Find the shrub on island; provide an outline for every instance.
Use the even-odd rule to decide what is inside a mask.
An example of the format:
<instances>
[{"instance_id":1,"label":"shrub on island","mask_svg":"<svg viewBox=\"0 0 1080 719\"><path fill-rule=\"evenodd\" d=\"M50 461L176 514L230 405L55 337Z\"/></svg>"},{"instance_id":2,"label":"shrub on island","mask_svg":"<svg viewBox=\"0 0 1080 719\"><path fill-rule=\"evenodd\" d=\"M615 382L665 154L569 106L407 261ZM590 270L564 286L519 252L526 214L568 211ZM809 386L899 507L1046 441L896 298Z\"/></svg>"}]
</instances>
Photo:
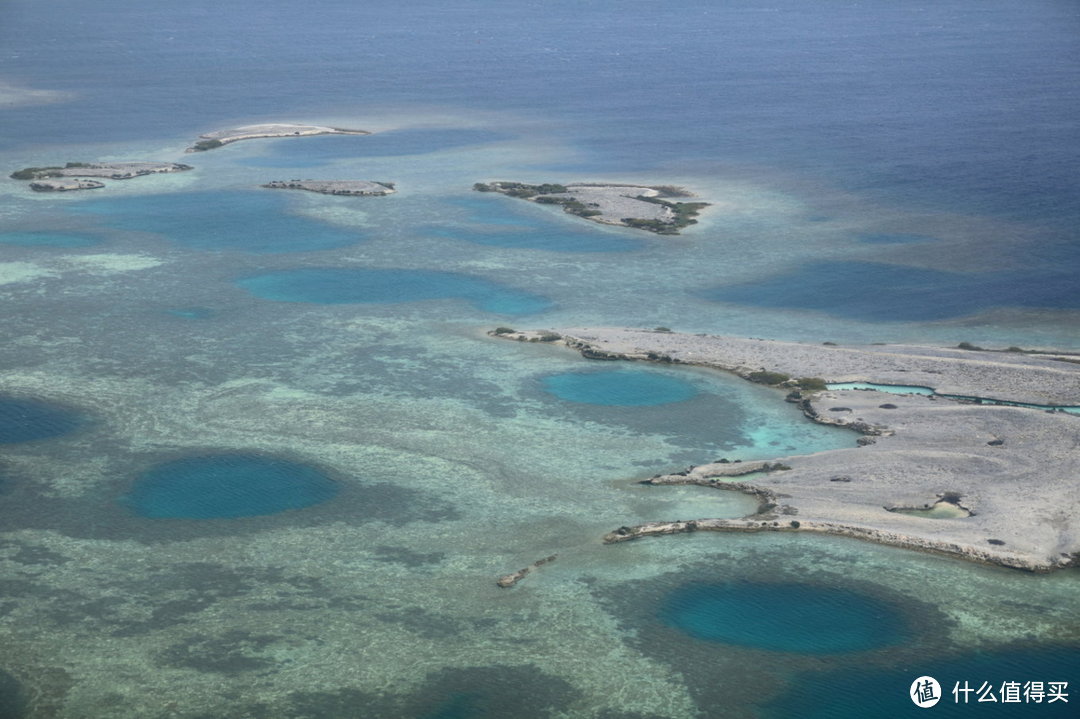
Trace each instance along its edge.
<instances>
[{"instance_id":1,"label":"shrub on island","mask_svg":"<svg viewBox=\"0 0 1080 719\"><path fill-rule=\"evenodd\" d=\"M747 377L748 380L756 383L768 385L778 385L790 380L790 376L784 373L759 370L750 373Z\"/></svg>"}]
</instances>

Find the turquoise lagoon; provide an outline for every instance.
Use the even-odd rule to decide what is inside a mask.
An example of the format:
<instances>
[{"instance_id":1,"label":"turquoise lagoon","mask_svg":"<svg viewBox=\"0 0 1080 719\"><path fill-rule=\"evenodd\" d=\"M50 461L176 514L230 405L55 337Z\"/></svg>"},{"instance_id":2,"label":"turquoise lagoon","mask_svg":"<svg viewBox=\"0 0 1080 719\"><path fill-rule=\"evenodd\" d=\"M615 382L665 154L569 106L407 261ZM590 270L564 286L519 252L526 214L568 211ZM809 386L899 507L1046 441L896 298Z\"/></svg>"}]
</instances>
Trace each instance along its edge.
<instances>
[{"instance_id":1,"label":"turquoise lagoon","mask_svg":"<svg viewBox=\"0 0 1080 719\"><path fill-rule=\"evenodd\" d=\"M663 620L696 639L784 652L825 654L873 649L901 643L909 634L902 617L886 603L849 591L800 583L745 583L693 584L680 587L669 595L660 610Z\"/></svg>"},{"instance_id":2,"label":"turquoise lagoon","mask_svg":"<svg viewBox=\"0 0 1080 719\"><path fill-rule=\"evenodd\" d=\"M552 375L543 379L544 389L557 397L571 402L615 406L650 406L685 401L698 394L697 388L689 382L668 375L638 370L617 370L604 372L583 372Z\"/></svg>"},{"instance_id":3,"label":"turquoise lagoon","mask_svg":"<svg viewBox=\"0 0 1080 719\"><path fill-rule=\"evenodd\" d=\"M942 680L1079 681L1080 581L1074 571L1036 577L837 538L791 534L697 534L603 546L605 532L644 521L746 515L755 502L720 489L644 487L637 480L717 458L752 460L855 447L855 434L810 423L777 391L692 367L590 362L561 347L487 337L496 325L541 329L611 325L809 341L1080 348L1075 230L1080 224L1076 11L1069 3L772 3L629 3L616 14L605 4L555 0L524 15L513 3L356 3L334 0L267 10L254 2L157 4L7 1L0 9L0 162L9 169L77 160L150 159L189 162L195 171L114 182L94 195L31 193L23 182L0 182L1 381L5 398L54 398L95 418L83 430L5 442L0 464L0 711L18 717L388 717L643 717L902 716L911 679L928 672ZM469 190L486 180L683 184L714 205L678 238L597 226L557 211ZM203 154L182 152L200 132L268 120L375 129L376 135L244 141ZM259 189L265 181L297 177L374 179L398 183L392 198L346 198ZM4 409L7 436L59 425ZM497 577L558 554L511 591L495 587ZM220 458L281 458L282 464L223 473ZM142 491L170 517L141 516L132 501ZM1024 707L1031 716L1053 716L1061 704ZM75 245L54 237L100 237L101 245Z\"/></svg>"}]
</instances>

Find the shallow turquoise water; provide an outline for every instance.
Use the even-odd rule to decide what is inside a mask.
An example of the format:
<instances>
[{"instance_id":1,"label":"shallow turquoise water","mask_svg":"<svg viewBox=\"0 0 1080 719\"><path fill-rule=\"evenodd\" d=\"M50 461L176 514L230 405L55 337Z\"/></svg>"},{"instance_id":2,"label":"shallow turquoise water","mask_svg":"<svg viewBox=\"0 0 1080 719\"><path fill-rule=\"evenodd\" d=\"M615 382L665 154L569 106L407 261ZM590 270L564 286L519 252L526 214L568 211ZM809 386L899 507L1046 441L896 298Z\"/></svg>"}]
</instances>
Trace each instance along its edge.
<instances>
[{"instance_id":1,"label":"shallow turquoise water","mask_svg":"<svg viewBox=\"0 0 1080 719\"><path fill-rule=\"evenodd\" d=\"M274 514L288 510L300 509L331 500L340 490L340 485L314 467L271 457L239 454L217 454L185 458L154 467L140 476L124 500L140 516L151 518L190 519L223 519Z\"/></svg>"},{"instance_id":2,"label":"shallow turquoise water","mask_svg":"<svg viewBox=\"0 0 1080 719\"><path fill-rule=\"evenodd\" d=\"M54 438L68 434L79 428L86 421L82 416L73 410L32 399L22 399L0 395L0 444L9 444Z\"/></svg>"},{"instance_id":3,"label":"shallow turquoise water","mask_svg":"<svg viewBox=\"0 0 1080 719\"><path fill-rule=\"evenodd\" d=\"M543 378L542 383L546 391L566 401L609 406L651 406L685 401L697 395L699 390L690 382L654 372L635 370L615 370L611 371L579 372L553 375Z\"/></svg>"},{"instance_id":4,"label":"shallow turquoise water","mask_svg":"<svg viewBox=\"0 0 1080 719\"><path fill-rule=\"evenodd\" d=\"M345 247L364 241L367 236L356 230L343 230L329 224L288 213L287 191L262 189L258 190L226 190L155 194L90 200L71 205L70 212L98 216L104 224L114 228L155 233L187 248L203 251L237 251L257 253L282 253L326 250Z\"/></svg>"},{"instance_id":5,"label":"shallow turquoise water","mask_svg":"<svg viewBox=\"0 0 1080 719\"><path fill-rule=\"evenodd\" d=\"M395 304L428 300L465 299L479 309L497 314L514 315L536 314L550 308L553 303L541 297L513 289L485 279L456 273L401 269L331 268L301 268L239 278L236 283L260 298L282 302L300 302L326 304Z\"/></svg>"},{"instance_id":6,"label":"shallow turquoise water","mask_svg":"<svg viewBox=\"0 0 1080 719\"><path fill-rule=\"evenodd\" d=\"M8 233L0 233L0 244L8 244L29 247L49 247L68 248L87 247L100 244L102 239L88 235L73 233L49 232L10 232Z\"/></svg>"},{"instance_id":7,"label":"shallow turquoise water","mask_svg":"<svg viewBox=\"0 0 1080 719\"><path fill-rule=\"evenodd\" d=\"M862 651L904 642L907 632L904 618L885 602L844 589L793 583L772 583L734 582L719 584L692 584L681 587L669 594L660 610L662 619L696 639L776 651L821 654Z\"/></svg>"}]
</instances>

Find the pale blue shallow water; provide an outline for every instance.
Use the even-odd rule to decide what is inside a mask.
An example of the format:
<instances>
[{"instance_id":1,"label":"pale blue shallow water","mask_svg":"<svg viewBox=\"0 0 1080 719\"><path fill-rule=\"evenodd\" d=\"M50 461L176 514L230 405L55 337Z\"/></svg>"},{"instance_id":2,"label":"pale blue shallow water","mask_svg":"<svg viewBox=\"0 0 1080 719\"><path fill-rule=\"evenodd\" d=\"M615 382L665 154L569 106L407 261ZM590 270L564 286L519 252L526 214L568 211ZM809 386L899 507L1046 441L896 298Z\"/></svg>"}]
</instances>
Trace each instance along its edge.
<instances>
[{"instance_id":1,"label":"pale blue shallow water","mask_svg":"<svg viewBox=\"0 0 1080 719\"><path fill-rule=\"evenodd\" d=\"M1080 103L1080 10L1065 2L815 3L578 3L365 4L336 0L270 8L247 0L225 4L7 0L0 8L0 161L8 170L73 161L139 159L188 162L194 171L113 183L93 196L35 193L5 178L0 226L0 384L16 403L0 404L0 591L0 710L19 717L350 717L361 707L374 717L900 716L915 676L1080 680L1077 575L1025 576L829 538L760 535L677 537L605 548L598 537L625 523L752 512L720 490L643 488L632 481L720 457L757 460L854 446L854 435L809 423L775 391L690 368L596 365L554 346L488 339L492 327L631 326L821 342L906 341L1079 349ZM714 205L696 226L672 238L589 224L547 208L469 191L474 181L629 181L687 186ZM203 154L182 152L200 132L268 120L375 129L375 135L240 142ZM392 180L400 192L386 198L341 198L263 190L260 183L296 177ZM295 458L300 478L249 462L243 472L194 471L178 493L173 458L208 455ZM493 579L553 553L560 557L508 592ZM146 489L160 520L129 511L137 485ZM65 407L82 407L95 422L69 426ZM1060 704L1024 708L1032 717L1062 713ZM936 708L967 716L1001 710Z\"/></svg>"}]
</instances>

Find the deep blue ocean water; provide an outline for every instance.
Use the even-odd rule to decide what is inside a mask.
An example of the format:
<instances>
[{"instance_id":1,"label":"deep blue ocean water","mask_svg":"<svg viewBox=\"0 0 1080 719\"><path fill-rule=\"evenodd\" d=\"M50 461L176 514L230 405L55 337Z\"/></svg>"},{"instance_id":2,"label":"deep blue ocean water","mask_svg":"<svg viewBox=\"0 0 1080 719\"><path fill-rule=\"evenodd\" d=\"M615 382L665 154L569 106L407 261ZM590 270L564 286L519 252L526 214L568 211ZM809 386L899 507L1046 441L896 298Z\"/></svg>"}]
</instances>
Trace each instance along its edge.
<instances>
[{"instance_id":1,"label":"deep blue ocean water","mask_svg":"<svg viewBox=\"0 0 1080 719\"><path fill-rule=\"evenodd\" d=\"M483 334L501 322L536 328L612 324L786 339L1080 347L1080 7L1065 0L730 2L367 3L337 0L268 7L265 3L6 0L0 13L0 302L0 388L24 399L0 402L0 648L0 714L73 717L350 716L363 707L374 716L904 716L911 678L1080 681L1078 578L1021 576L819 538L708 537L601 548L598 538L618 525L720 512L724 493L698 487L636 495L629 481L720 456L755 459L853 446L853 438L811 426L769 390L680 372L607 372L547 344L504 343ZM715 206L677 239L597 226L550 209L469 191L474 181L635 181L687 186ZM186 161L195 171L114 183L94 196L36 194L6 175L23 166L119 159ZM203 154L182 153L200 132L272 120L372 129L375 135L240 142ZM394 197L345 199L259 189L262 182L298 176L395 181ZM378 476L370 518L315 467L263 459L273 452L314 458L337 478ZM125 495L137 514L178 519L129 538L94 512ZM508 593L493 578L556 552L560 558ZM641 604L623 616L591 598L598 581ZM691 590L635 594L642 585L680 567ZM146 452L181 455L210 445L228 452L141 469ZM1024 707L1023 716L1067 716L1072 703ZM930 712L995 716L1006 708L941 706ZM169 534L177 523L213 524L220 535ZM61 409L69 400L96 418L88 430ZM912 619L931 607L929 629Z\"/></svg>"}]
</instances>

